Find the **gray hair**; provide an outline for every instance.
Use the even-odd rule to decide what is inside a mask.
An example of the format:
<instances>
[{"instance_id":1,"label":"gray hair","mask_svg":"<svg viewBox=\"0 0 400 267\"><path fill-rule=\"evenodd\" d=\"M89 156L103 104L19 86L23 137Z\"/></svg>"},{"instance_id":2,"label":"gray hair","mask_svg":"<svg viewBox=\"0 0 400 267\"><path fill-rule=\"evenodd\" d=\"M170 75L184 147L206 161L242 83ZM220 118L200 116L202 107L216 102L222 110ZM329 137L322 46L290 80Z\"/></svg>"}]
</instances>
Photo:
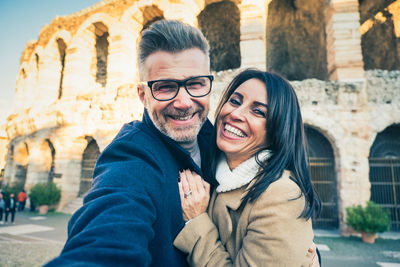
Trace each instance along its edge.
<instances>
[{"instance_id":1,"label":"gray hair","mask_svg":"<svg viewBox=\"0 0 400 267\"><path fill-rule=\"evenodd\" d=\"M139 43L138 52L138 59L140 79L144 81L144 62L149 55L158 51L164 51L174 53L193 48L199 48L209 59L209 46L208 42L200 30L192 26L176 20L160 20L150 25L150 27L142 32L142 37Z\"/></svg>"}]
</instances>

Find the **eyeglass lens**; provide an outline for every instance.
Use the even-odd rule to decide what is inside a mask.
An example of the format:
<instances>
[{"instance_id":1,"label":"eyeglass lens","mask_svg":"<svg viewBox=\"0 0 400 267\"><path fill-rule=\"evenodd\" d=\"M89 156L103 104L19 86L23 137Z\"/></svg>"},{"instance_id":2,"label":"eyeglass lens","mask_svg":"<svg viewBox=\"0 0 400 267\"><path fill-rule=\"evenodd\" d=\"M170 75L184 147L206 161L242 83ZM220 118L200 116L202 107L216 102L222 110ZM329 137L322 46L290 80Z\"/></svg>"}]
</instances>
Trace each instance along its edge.
<instances>
[{"instance_id":1,"label":"eyeglass lens","mask_svg":"<svg viewBox=\"0 0 400 267\"><path fill-rule=\"evenodd\" d=\"M155 98L162 100L171 99L176 96L180 86L178 82L172 81L158 81L152 84L152 91ZM194 77L194 78L186 80L183 85L191 96L195 97L199 97L208 94L210 89L211 83L209 77Z\"/></svg>"}]
</instances>

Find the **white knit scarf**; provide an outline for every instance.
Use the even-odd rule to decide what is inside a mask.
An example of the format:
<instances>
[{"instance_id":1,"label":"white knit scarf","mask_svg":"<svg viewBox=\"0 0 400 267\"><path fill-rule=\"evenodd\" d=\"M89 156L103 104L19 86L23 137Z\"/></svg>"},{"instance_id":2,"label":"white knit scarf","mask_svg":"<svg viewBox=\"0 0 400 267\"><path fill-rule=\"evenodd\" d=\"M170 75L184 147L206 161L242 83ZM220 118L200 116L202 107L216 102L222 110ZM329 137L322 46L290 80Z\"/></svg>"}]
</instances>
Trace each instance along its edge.
<instances>
[{"instance_id":1,"label":"white knit scarf","mask_svg":"<svg viewBox=\"0 0 400 267\"><path fill-rule=\"evenodd\" d=\"M217 193L225 192L233 190L241 187L249 183L253 179L254 179L259 170L260 166L256 161L256 156L251 157L232 170L229 168L225 154L222 152L217 165L216 172L216 179L219 184L216 189ZM258 154L258 158L261 162L267 159L271 156L271 150L264 150Z\"/></svg>"}]
</instances>

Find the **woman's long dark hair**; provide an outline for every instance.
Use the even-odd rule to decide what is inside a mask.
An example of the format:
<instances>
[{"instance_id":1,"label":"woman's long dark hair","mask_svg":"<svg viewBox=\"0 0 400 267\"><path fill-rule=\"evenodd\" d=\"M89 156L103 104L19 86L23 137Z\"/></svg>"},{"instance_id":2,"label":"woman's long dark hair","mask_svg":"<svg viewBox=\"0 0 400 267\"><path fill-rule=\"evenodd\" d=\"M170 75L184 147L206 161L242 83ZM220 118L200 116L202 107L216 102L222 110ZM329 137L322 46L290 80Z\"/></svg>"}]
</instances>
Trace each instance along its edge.
<instances>
[{"instance_id":1,"label":"woman's long dark hair","mask_svg":"<svg viewBox=\"0 0 400 267\"><path fill-rule=\"evenodd\" d=\"M243 199L241 203L253 202L267 189L270 184L276 181L281 177L284 170L289 170L293 174L289 177L300 187L302 193L305 197L305 206L299 217L310 218L314 212L318 214L321 206L320 200L313 188L311 183L306 153L304 129L299 105L297 97L293 88L286 80L279 75L254 69L247 69L238 74L229 85L225 91L216 110L215 121L214 125L217 126L217 121L222 108L236 89L247 80L255 78L266 84L268 103L266 130L267 134L267 143L264 147L272 151L272 156L268 159L264 161L257 160L260 166L260 171L256 177L257 181L253 185ZM211 170L213 177L215 177L217 161L221 153L216 144L216 135L218 130L215 126L214 133L213 144L211 151Z\"/></svg>"}]
</instances>

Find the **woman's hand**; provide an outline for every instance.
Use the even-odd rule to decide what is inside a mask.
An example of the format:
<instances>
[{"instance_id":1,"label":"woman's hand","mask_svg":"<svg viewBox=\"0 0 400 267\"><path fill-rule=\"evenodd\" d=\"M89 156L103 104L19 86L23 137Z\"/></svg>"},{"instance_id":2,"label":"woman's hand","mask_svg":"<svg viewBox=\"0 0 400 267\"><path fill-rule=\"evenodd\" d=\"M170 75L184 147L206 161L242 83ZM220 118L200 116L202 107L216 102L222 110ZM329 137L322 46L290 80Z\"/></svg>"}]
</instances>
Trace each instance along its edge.
<instances>
[{"instance_id":1,"label":"woman's hand","mask_svg":"<svg viewBox=\"0 0 400 267\"><path fill-rule=\"evenodd\" d=\"M178 181L179 190L181 201L182 208L183 212L183 217L185 222L190 220L207 211L210 195L210 185L206 182L196 173L189 170L185 170L180 172L180 181Z\"/></svg>"}]
</instances>

